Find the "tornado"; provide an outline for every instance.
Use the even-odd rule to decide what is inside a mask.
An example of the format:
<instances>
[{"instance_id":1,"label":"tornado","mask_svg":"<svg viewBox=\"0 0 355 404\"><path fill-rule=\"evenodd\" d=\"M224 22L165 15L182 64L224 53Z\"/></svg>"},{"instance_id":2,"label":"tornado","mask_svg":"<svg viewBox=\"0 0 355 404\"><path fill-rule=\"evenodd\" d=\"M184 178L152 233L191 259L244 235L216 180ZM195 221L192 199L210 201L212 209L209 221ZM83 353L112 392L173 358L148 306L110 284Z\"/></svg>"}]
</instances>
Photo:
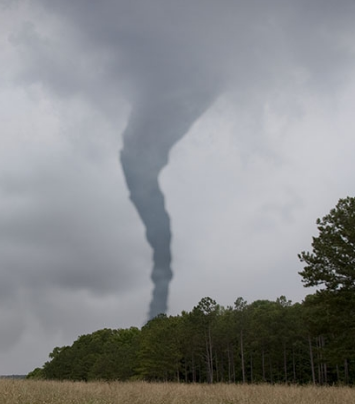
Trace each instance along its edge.
<instances>
[{"instance_id":1,"label":"tornado","mask_svg":"<svg viewBox=\"0 0 355 404\"><path fill-rule=\"evenodd\" d=\"M151 276L154 286L148 315L148 319L152 319L159 314L166 313L169 291L169 286L173 276L172 265L171 243L172 235L169 215L165 205L165 199L159 183L159 175L162 169L167 165L170 151L173 145L185 135L193 124L210 105L213 99L212 95L205 92L196 94L182 93L177 94L159 94L154 97L151 93L149 98L141 99L133 105L128 124L123 134L123 147L120 153L120 158L131 200L137 210L146 230L146 238L153 251L153 267Z\"/></svg>"}]
</instances>

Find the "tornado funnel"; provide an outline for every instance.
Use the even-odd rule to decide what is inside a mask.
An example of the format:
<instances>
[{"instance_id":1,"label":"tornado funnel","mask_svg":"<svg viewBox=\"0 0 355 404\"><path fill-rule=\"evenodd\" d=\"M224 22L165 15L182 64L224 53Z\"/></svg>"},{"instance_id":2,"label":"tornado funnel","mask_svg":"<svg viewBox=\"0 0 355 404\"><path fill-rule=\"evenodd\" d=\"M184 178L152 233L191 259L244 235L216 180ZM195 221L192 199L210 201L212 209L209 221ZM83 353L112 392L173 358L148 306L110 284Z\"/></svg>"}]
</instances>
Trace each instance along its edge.
<instances>
[{"instance_id":1,"label":"tornado funnel","mask_svg":"<svg viewBox=\"0 0 355 404\"><path fill-rule=\"evenodd\" d=\"M123 146L120 157L126 181L130 194L130 198L137 210L146 230L146 238L153 251L153 268L151 276L154 286L148 317L150 319L161 313L166 313L170 282L172 278L171 231L169 214L166 209L164 195L160 187L158 178L161 171L168 163L169 152L172 146L187 133L192 124L196 121L211 103L212 97L208 94L200 94L194 95L186 94L177 96L167 95L141 100L133 106L130 118L126 129L123 135Z\"/></svg>"}]
</instances>

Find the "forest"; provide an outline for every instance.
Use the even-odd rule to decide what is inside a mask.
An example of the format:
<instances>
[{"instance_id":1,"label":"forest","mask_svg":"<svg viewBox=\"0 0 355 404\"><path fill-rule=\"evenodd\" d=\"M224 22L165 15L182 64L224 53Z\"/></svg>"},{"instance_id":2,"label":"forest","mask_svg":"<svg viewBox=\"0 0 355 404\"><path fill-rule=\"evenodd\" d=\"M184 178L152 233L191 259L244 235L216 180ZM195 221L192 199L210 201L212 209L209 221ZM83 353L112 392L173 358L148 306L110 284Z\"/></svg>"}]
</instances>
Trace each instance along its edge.
<instances>
[{"instance_id":1,"label":"forest","mask_svg":"<svg viewBox=\"0 0 355 404\"><path fill-rule=\"evenodd\" d=\"M252 383L343 384L352 385L355 380L355 199L348 197L340 200L330 213L317 221L318 237L313 237L312 252L301 252L298 257L305 267L300 273L304 286L319 286L316 292L307 296L302 303L293 303L282 296L275 301L259 300L249 303L239 296L231 306L223 307L210 297L202 298L192 310L176 316L159 315L146 323L141 329L133 327L128 329L105 329L81 336L70 346L56 347L49 355L49 360L41 368L37 368L28 374L29 379L71 380L78 381L105 380L134 380L203 383Z\"/></svg>"}]
</instances>

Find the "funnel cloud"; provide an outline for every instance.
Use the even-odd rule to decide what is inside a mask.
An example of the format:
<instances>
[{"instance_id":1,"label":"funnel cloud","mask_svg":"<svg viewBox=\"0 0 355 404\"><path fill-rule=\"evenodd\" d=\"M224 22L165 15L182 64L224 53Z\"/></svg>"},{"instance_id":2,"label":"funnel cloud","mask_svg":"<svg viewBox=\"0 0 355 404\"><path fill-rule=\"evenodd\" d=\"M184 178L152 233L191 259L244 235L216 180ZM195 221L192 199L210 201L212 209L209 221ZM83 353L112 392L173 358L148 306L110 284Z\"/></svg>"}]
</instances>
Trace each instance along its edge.
<instances>
[{"instance_id":1,"label":"funnel cloud","mask_svg":"<svg viewBox=\"0 0 355 404\"><path fill-rule=\"evenodd\" d=\"M129 120L128 125L123 135L124 146L120 154L122 166L130 193L130 198L137 210L146 228L146 238L153 250L153 269L151 277L154 284L153 295L149 311L149 318L153 318L158 314L167 312L168 287L173 275L171 265L171 235L170 218L165 206L164 196L159 184L159 173L167 164L171 147L187 132L191 126L209 106L213 96L209 94L202 94L186 94L186 98L175 97L169 94L153 99L135 106Z\"/></svg>"}]
</instances>

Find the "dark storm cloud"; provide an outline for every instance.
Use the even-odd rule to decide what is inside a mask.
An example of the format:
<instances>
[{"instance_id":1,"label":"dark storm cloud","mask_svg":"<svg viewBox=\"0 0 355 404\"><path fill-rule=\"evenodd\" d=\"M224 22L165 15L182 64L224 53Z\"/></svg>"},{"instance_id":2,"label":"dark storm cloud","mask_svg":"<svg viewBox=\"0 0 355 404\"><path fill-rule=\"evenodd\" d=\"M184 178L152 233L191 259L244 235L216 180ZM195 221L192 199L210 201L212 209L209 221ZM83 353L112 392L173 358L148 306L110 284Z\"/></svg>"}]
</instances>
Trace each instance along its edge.
<instances>
[{"instance_id":1,"label":"dark storm cloud","mask_svg":"<svg viewBox=\"0 0 355 404\"><path fill-rule=\"evenodd\" d=\"M176 91L187 84L194 87L229 89L231 82L244 90L268 84L271 78L274 85L280 79L284 79L296 69L303 69L310 77L310 82L320 87L325 79L328 85L338 80L349 54L351 43L347 43L347 36L353 32L352 23L354 3L350 1L333 2L283 1L222 1L218 3L211 1L160 1L156 0L132 2L124 1L106 1L100 2L70 1L52 2L41 0L41 4L49 11L62 18L66 25L70 24L84 50L97 53L96 67L105 62L104 51L109 50L110 60L103 78L105 82L118 83L123 77L130 80L134 90L138 93ZM66 71L69 79L72 68Z\"/></svg>"},{"instance_id":2,"label":"dark storm cloud","mask_svg":"<svg viewBox=\"0 0 355 404\"><path fill-rule=\"evenodd\" d=\"M87 289L97 293L114 290L119 291L129 287L130 276L127 272L121 271L126 265L125 261L126 257L121 255L113 248L117 241L108 230L111 220L117 220L117 216L113 218L106 215L100 215L100 199L105 197L100 192L100 183L94 193L89 188L86 176L80 171L83 167L71 158L61 156L57 164L47 161L45 165L34 166L21 178L11 178L11 174L2 182L1 193L3 198L10 205L7 209L7 215L0 218L1 233L0 237L2 249L1 253L3 266L8 269L24 283L40 289L50 285L64 288ZM112 280L119 271L120 281L113 285ZM81 202L87 197L84 207ZM20 250L21 257L15 257ZM17 246L16 250L11 248Z\"/></svg>"},{"instance_id":3,"label":"dark storm cloud","mask_svg":"<svg viewBox=\"0 0 355 404\"><path fill-rule=\"evenodd\" d=\"M154 265L152 277L155 284L150 316L166 311L167 289L171 278L170 221L164 206L164 197L158 185L158 175L167 162L170 149L213 102L220 94L234 86L244 100L252 95L259 97L271 88L283 85L302 74L310 85L322 91L325 82L328 90L338 83L338 76L345 73L336 65L343 67L348 54L343 55L338 42L345 39L339 36L338 17L342 17L342 30L345 18L355 5L349 8L349 3L343 3L339 9L326 2L320 17L318 7L310 6L305 2L239 2L233 3L225 1L218 4L209 1L169 2L155 0L135 3L122 1L94 3L80 1L55 3L44 1L40 2L53 14L61 14L64 22L72 21L82 45L90 52L105 49L113 56L103 73L102 88L111 88L119 83L124 78L129 81L128 96L132 104L132 113L125 132L121 160L131 198L145 224L147 239L153 250ZM53 84L59 93L66 85L60 81L61 72L54 68ZM42 73L46 84L51 85L51 77L45 76L50 58L40 55L45 62ZM34 37L32 26L20 38ZM85 93L85 82L79 83L77 91ZM152 126L150 122L157 117L159 123ZM71 89L75 88L69 79L67 87ZM90 87L88 96L95 96ZM42 42L31 40L31 45ZM182 115L179 111L191 109ZM170 140L170 133L175 133Z\"/></svg>"}]
</instances>

